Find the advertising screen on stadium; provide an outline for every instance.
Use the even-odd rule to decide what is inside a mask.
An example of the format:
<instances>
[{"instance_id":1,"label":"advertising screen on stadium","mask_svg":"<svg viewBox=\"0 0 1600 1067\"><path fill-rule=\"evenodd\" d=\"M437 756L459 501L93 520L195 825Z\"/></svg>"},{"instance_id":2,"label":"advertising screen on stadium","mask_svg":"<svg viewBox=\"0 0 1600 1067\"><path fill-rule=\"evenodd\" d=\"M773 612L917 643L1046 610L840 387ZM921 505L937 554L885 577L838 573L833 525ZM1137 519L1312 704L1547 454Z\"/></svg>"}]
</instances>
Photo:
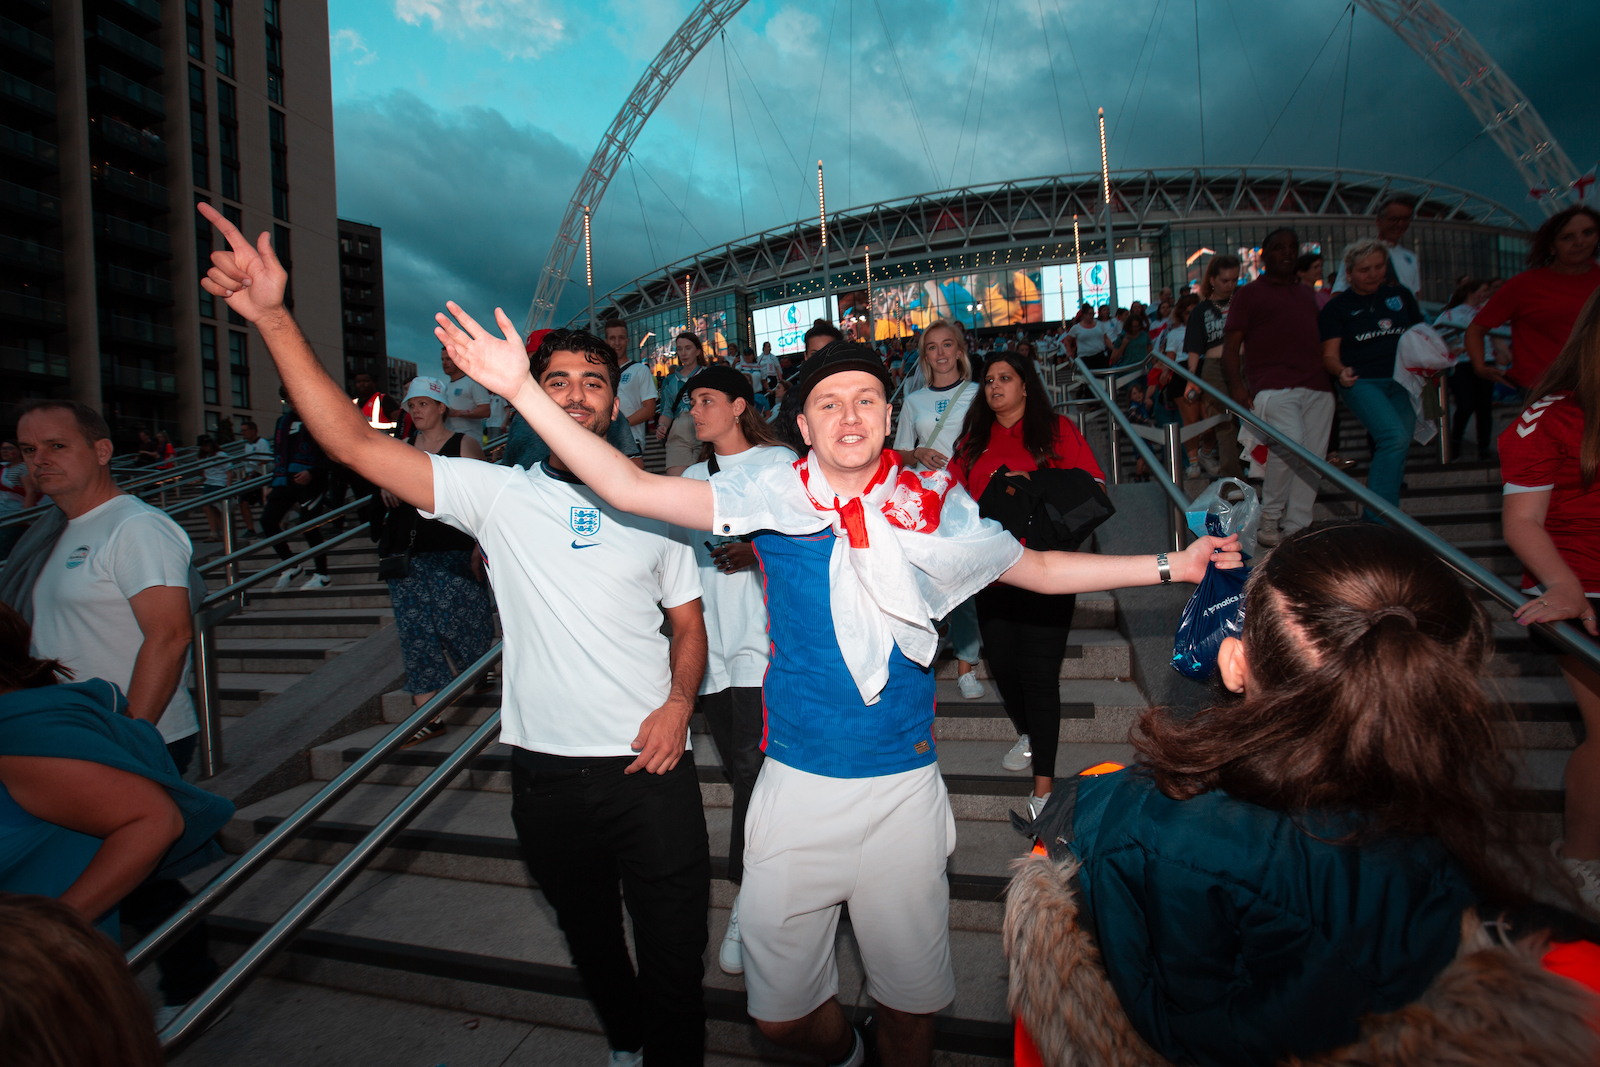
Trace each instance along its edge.
<instances>
[{"instance_id":1,"label":"advertising screen on stadium","mask_svg":"<svg viewBox=\"0 0 1600 1067\"><path fill-rule=\"evenodd\" d=\"M804 347L804 334L818 317L834 318L828 311L826 298L816 297L752 310L755 349L760 352L763 342L771 342L773 353L782 354L802 351Z\"/></svg>"},{"instance_id":2,"label":"advertising screen on stadium","mask_svg":"<svg viewBox=\"0 0 1600 1067\"><path fill-rule=\"evenodd\" d=\"M1058 321L1072 317L1072 312L1084 302L1095 308L1107 303L1110 295L1109 281L1106 260L1095 260L1082 263L1082 289L1079 288L1077 264L1073 263L1043 266L1039 274L1043 300L1043 321ZM1150 261L1147 256L1116 260L1117 305L1126 308L1135 300L1149 305L1151 297L1150 280ZM1063 315L1063 304L1069 314Z\"/></svg>"}]
</instances>

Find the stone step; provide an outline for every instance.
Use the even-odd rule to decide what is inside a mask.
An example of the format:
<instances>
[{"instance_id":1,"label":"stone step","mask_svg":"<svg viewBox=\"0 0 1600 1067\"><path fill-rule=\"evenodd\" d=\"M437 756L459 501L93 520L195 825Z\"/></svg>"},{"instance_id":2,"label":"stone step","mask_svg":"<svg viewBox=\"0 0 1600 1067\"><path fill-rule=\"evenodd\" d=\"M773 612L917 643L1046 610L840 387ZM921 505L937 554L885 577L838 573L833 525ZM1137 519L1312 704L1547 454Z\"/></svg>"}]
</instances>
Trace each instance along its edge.
<instances>
[{"instance_id":1,"label":"stone step","mask_svg":"<svg viewBox=\"0 0 1600 1067\"><path fill-rule=\"evenodd\" d=\"M304 590L297 588L273 590L269 581L264 587L250 590L247 595L248 605L253 608L279 608L312 609L391 607L391 602L387 583L373 582L358 584L342 584L322 589Z\"/></svg>"},{"instance_id":2,"label":"stone step","mask_svg":"<svg viewBox=\"0 0 1600 1067\"><path fill-rule=\"evenodd\" d=\"M219 638L216 642L217 655L216 659L218 672L271 673L306 673L315 666L330 660L357 643L356 638Z\"/></svg>"},{"instance_id":3,"label":"stone step","mask_svg":"<svg viewBox=\"0 0 1600 1067\"><path fill-rule=\"evenodd\" d=\"M222 715L239 716L248 714L262 703L281 693L306 676L309 672L218 672L218 687Z\"/></svg>"},{"instance_id":4,"label":"stone step","mask_svg":"<svg viewBox=\"0 0 1600 1067\"><path fill-rule=\"evenodd\" d=\"M1113 629L1074 629L1070 631L1066 650L1059 676L1064 679L1073 678L1125 679L1131 676L1131 647L1127 639ZM935 674L937 679L954 680L958 678L958 664L952 656L935 662ZM988 680L994 678L986 659L980 660L976 668L978 678Z\"/></svg>"},{"instance_id":5,"label":"stone step","mask_svg":"<svg viewBox=\"0 0 1600 1067\"><path fill-rule=\"evenodd\" d=\"M550 908L523 886L444 879L413 873L369 869L360 875L267 972L274 976L393 999L592 1032L599 1029ZM998 933L954 928L950 937L958 995L937 1019L935 1045L945 1063L949 1054L1008 1062L1012 1047L1012 1024L1006 1007L1007 971ZM207 919L214 941L250 942L327 872L322 864L276 859ZM714 959L728 919L725 908L711 910L705 965L709 1052L794 1061L760 1039L746 1014L742 979L723 975ZM838 957L842 1003L852 1015L869 1011L859 953L848 921L839 923ZM528 1062L558 1062L540 1056Z\"/></svg>"},{"instance_id":6,"label":"stone step","mask_svg":"<svg viewBox=\"0 0 1600 1067\"><path fill-rule=\"evenodd\" d=\"M247 611L235 614L216 627L217 636L232 638L284 637L288 638L309 637L363 637L380 628L393 622L393 611L389 608L367 608L363 609L342 609Z\"/></svg>"}]
</instances>

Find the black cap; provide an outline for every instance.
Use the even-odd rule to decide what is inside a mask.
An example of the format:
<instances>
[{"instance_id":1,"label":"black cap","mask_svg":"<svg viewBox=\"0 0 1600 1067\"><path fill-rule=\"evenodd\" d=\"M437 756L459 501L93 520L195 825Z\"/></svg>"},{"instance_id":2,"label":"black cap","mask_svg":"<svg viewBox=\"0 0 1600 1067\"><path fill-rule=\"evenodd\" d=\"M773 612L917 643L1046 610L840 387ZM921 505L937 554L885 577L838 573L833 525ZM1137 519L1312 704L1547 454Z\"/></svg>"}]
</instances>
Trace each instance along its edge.
<instances>
[{"instance_id":1,"label":"black cap","mask_svg":"<svg viewBox=\"0 0 1600 1067\"><path fill-rule=\"evenodd\" d=\"M684 393L691 397L696 389L708 388L723 392L731 399L743 399L748 403L754 403L754 393L749 379L743 374L729 366L720 364L714 364L699 371L689 378L684 387Z\"/></svg>"},{"instance_id":2,"label":"black cap","mask_svg":"<svg viewBox=\"0 0 1600 1067\"><path fill-rule=\"evenodd\" d=\"M799 403L803 405L814 387L826 377L845 371L862 371L872 374L880 380L887 398L892 389L892 381L881 357L871 347L846 341L833 341L806 359L794 376Z\"/></svg>"}]
</instances>

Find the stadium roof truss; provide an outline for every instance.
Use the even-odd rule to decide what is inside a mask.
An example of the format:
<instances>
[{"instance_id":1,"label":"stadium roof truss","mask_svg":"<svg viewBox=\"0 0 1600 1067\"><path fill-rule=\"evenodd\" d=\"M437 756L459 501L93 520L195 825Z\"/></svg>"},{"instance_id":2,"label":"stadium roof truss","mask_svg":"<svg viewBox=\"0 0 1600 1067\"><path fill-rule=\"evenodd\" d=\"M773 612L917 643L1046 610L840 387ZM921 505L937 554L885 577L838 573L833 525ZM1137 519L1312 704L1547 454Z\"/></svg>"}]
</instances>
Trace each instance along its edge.
<instances>
[{"instance_id":1,"label":"stadium roof truss","mask_svg":"<svg viewBox=\"0 0 1600 1067\"><path fill-rule=\"evenodd\" d=\"M1277 167L1211 167L1113 171L1112 231L1117 239L1158 232L1174 225L1211 222L1227 225L1254 218L1267 223L1309 217L1371 217L1384 197L1401 193L1416 197L1419 218L1524 230L1523 220L1502 205L1454 186L1368 171ZM828 271L841 274L857 269L870 249L875 276L910 258L1001 250L1023 243L1072 241L1075 215L1084 239L1103 249L1104 237L1100 174L1092 172L970 186L886 201L830 215ZM777 227L688 256L632 280L596 301L629 316L665 305L682 304L686 277L693 293L735 288L752 290L819 277L825 271L818 223L814 219Z\"/></svg>"}]
</instances>

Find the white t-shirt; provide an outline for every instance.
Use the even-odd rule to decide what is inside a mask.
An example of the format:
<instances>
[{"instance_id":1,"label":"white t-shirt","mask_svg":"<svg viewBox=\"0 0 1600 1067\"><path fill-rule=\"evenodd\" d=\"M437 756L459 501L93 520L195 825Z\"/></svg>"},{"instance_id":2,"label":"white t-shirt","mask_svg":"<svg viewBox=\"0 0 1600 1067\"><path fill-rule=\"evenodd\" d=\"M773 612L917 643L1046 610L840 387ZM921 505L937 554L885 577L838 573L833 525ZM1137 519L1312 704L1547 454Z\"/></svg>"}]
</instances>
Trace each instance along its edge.
<instances>
[{"instance_id":1,"label":"white t-shirt","mask_svg":"<svg viewBox=\"0 0 1600 1067\"><path fill-rule=\"evenodd\" d=\"M127 691L144 636L128 600L148 588L167 586L188 590L192 545L182 528L168 515L132 496L123 494L68 522L37 580L33 592L32 656L57 659L73 670L76 682L99 677ZM157 725L166 743L186 738L199 730L188 690L188 666Z\"/></svg>"},{"instance_id":2,"label":"white t-shirt","mask_svg":"<svg viewBox=\"0 0 1600 1067\"><path fill-rule=\"evenodd\" d=\"M227 487L229 472L234 468L234 464L224 463L219 463L204 470L202 483L204 487L213 489Z\"/></svg>"},{"instance_id":3,"label":"white t-shirt","mask_svg":"<svg viewBox=\"0 0 1600 1067\"><path fill-rule=\"evenodd\" d=\"M492 402L493 394L486 388L468 377L464 376L446 384L447 406L453 410L467 410ZM480 418L449 417L444 420L446 426L454 432L461 432L482 440L484 420Z\"/></svg>"},{"instance_id":4,"label":"white t-shirt","mask_svg":"<svg viewBox=\"0 0 1600 1067\"><path fill-rule=\"evenodd\" d=\"M252 479L273 472L273 447L272 442L263 437L259 437L253 442L246 442L239 465L245 478Z\"/></svg>"},{"instance_id":5,"label":"white t-shirt","mask_svg":"<svg viewBox=\"0 0 1600 1067\"><path fill-rule=\"evenodd\" d=\"M716 569L706 542L714 545L737 540L673 526L672 536L691 547L698 565L704 594L705 621L708 638L708 660L700 694L716 693L732 687L759 688L763 683L770 649L763 582L759 568L749 568L727 575ZM741 466L792 463L797 457L789 448L778 446L757 446L736 454L717 457L720 471ZM711 480L708 462L698 462L685 469L683 477L704 481Z\"/></svg>"},{"instance_id":6,"label":"white t-shirt","mask_svg":"<svg viewBox=\"0 0 1600 1067\"><path fill-rule=\"evenodd\" d=\"M622 368L617 393L622 417L626 419L638 411L646 401L656 399L656 385L650 369L645 363L635 361ZM629 428L641 450L644 446L645 424L641 422Z\"/></svg>"},{"instance_id":7,"label":"white t-shirt","mask_svg":"<svg viewBox=\"0 0 1600 1067\"><path fill-rule=\"evenodd\" d=\"M1104 354L1108 347L1109 334L1104 328L1104 324L1097 322L1088 326L1076 322L1069 331L1069 335L1077 343L1077 356L1082 357L1090 357Z\"/></svg>"},{"instance_id":8,"label":"white t-shirt","mask_svg":"<svg viewBox=\"0 0 1600 1067\"><path fill-rule=\"evenodd\" d=\"M757 359L763 381L768 377L777 378L782 378L782 366L777 356L770 353L764 353Z\"/></svg>"},{"instance_id":9,"label":"white t-shirt","mask_svg":"<svg viewBox=\"0 0 1600 1067\"><path fill-rule=\"evenodd\" d=\"M1401 246L1389 246L1389 256L1397 281L1415 295L1420 287L1420 271L1418 259L1415 253ZM1332 288L1335 293L1349 289L1349 280L1346 271L1341 268Z\"/></svg>"},{"instance_id":10,"label":"white t-shirt","mask_svg":"<svg viewBox=\"0 0 1600 1067\"><path fill-rule=\"evenodd\" d=\"M490 414L487 423L488 431L492 434L499 434L506 421L508 405L506 400L497 394L491 394L489 402L490 406Z\"/></svg>"},{"instance_id":11,"label":"white t-shirt","mask_svg":"<svg viewBox=\"0 0 1600 1067\"><path fill-rule=\"evenodd\" d=\"M918 447L932 448L950 458L960 436L967 411L981 390L975 382L958 383L953 386L940 389L928 387L909 394L904 401L894 443L895 449L905 451ZM936 441L930 439L941 416L954 403Z\"/></svg>"},{"instance_id":12,"label":"white t-shirt","mask_svg":"<svg viewBox=\"0 0 1600 1067\"><path fill-rule=\"evenodd\" d=\"M635 755L630 746L645 718L664 703L670 691L669 641L661 633L661 607L672 608L700 598L703 592L692 552L670 536L668 524L618 512L584 485L566 481L541 463L531 471L474 460L431 455L435 511L429 515L473 536L484 551L500 611L505 643L501 741L524 749L562 756L590 757Z\"/></svg>"}]
</instances>

